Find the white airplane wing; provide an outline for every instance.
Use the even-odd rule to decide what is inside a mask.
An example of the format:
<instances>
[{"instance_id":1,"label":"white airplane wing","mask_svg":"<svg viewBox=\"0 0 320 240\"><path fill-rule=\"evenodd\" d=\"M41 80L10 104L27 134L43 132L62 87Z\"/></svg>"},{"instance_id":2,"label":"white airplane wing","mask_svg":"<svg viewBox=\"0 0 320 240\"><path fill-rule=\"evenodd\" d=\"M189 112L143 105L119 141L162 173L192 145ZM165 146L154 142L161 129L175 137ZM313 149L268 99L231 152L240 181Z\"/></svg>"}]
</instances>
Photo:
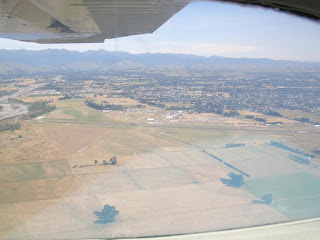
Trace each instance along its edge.
<instances>
[{"instance_id":1,"label":"white airplane wing","mask_svg":"<svg viewBox=\"0 0 320 240\"><path fill-rule=\"evenodd\" d=\"M170 18L188 4L190 0L176 0L172 1L164 0L53 0L10 0L6 1L0 1L0 37L24 41L42 43L69 43L92 42L102 42L107 39L154 32L157 29Z\"/></svg>"},{"instance_id":2,"label":"white airplane wing","mask_svg":"<svg viewBox=\"0 0 320 240\"><path fill-rule=\"evenodd\" d=\"M107 39L154 32L158 28L175 14L187 5L192 0L0 0L0 37L30 42L45 43L73 43L102 42ZM266 0L262 1L258 0L230 0L226 2L234 2L269 7L315 19L320 19L320 1L310 0Z\"/></svg>"}]
</instances>

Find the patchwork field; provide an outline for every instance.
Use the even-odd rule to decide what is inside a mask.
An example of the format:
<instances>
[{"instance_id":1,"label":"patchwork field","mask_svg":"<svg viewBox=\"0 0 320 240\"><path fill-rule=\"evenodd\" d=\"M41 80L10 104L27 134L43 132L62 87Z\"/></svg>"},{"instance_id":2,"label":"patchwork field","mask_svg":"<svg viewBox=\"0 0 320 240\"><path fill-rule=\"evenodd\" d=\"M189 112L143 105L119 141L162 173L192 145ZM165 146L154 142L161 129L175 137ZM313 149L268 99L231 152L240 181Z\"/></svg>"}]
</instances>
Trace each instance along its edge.
<instances>
[{"instance_id":1,"label":"patchwork field","mask_svg":"<svg viewBox=\"0 0 320 240\"><path fill-rule=\"evenodd\" d=\"M24 122L22 128L13 132L2 132L0 146L0 232L4 239L43 239L80 237L85 238L101 238L145 236L199 232L243 227L320 216L319 191L320 167L312 167L293 161L288 158L292 152L269 145L269 141L278 141L311 154L311 147L302 147L309 143L315 148L320 133L309 126L301 126L305 133L301 133L285 127L241 128L225 125L224 127L203 125L196 126L192 124L170 125L131 124L125 121L116 121L113 117L85 106L82 99L56 102L57 109L43 118ZM94 212L102 210L105 205L114 206L119 213L113 222L105 224L96 224L97 217ZM222 179L232 182L232 172L244 179L239 186L227 185ZM272 204L255 204L264 194L272 194ZM117 164L113 165L106 163L111 157L117 157ZM320 166L319 154L309 161ZM226 144L240 144L238 147L226 147Z\"/></svg>"}]
</instances>

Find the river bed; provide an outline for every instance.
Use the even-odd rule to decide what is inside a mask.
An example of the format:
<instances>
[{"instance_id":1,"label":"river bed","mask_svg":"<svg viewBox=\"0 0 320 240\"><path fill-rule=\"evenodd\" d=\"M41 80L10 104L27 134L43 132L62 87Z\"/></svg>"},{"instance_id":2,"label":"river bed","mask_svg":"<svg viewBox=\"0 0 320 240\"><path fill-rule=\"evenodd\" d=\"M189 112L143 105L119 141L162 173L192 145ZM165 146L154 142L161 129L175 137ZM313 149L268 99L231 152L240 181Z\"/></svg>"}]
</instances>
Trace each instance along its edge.
<instances>
[{"instance_id":1,"label":"river bed","mask_svg":"<svg viewBox=\"0 0 320 240\"><path fill-rule=\"evenodd\" d=\"M14 98L22 95L47 84L48 83L34 83L24 88L20 88L19 90L12 94L4 96L5 97L0 98L0 103L3 107L2 111L0 111L0 120L25 114L28 112L28 106L24 104L16 103L12 103L8 100L11 98Z\"/></svg>"}]
</instances>

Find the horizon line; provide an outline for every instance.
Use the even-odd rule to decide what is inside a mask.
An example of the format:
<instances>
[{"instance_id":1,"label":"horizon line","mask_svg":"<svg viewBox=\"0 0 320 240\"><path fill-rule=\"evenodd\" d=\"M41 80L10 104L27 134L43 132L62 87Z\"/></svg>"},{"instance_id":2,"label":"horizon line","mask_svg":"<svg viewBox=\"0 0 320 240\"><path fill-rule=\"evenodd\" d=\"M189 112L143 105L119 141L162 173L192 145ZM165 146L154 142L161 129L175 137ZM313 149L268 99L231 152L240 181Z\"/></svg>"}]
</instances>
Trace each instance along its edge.
<instances>
[{"instance_id":1,"label":"horizon line","mask_svg":"<svg viewBox=\"0 0 320 240\"><path fill-rule=\"evenodd\" d=\"M59 51L76 52L80 53L93 52L97 52L102 51L112 53L126 53L132 55L156 54L179 55L188 56L192 56L204 58L208 58L217 57L229 59L247 59L262 60L283 61L299 62L304 63L311 63L320 64L320 60L307 60L287 59L278 59L263 57L256 57L252 58L248 57L227 57L219 55L204 56L202 55L184 53L164 52L149 52L133 53L125 51L111 51L103 49L89 50L82 51L78 50L70 50L62 48L57 48L37 49L26 49L20 48L22 49L0 49L0 51L28 51L32 52L47 51Z\"/></svg>"}]
</instances>

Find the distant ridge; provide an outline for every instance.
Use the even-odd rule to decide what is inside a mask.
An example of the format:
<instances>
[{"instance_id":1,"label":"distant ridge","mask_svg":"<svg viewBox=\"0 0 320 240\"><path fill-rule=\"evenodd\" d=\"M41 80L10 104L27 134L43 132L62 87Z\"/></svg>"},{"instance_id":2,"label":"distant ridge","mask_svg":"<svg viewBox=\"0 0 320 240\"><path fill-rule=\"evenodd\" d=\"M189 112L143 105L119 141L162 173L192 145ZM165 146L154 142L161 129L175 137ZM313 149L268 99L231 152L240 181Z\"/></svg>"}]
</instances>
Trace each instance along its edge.
<instances>
[{"instance_id":1,"label":"distant ridge","mask_svg":"<svg viewBox=\"0 0 320 240\"><path fill-rule=\"evenodd\" d=\"M320 63L303 62L283 60L274 60L262 58L230 58L218 56L205 57L194 55L159 53L132 54L125 52L110 52L103 50L81 52L64 50L47 49L49 50L32 51L30 50L0 50L0 65L19 66L30 66L34 68L45 66L64 69L80 67L81 68L111 68L115 69L128 68L143 68L165 66L188 68L193 67L206 67L210 66L215 67L239 68L243 69L266 68L288 68L293 70L297 69L309 69L320 70Z\"/></svg>"}]
</instances>

